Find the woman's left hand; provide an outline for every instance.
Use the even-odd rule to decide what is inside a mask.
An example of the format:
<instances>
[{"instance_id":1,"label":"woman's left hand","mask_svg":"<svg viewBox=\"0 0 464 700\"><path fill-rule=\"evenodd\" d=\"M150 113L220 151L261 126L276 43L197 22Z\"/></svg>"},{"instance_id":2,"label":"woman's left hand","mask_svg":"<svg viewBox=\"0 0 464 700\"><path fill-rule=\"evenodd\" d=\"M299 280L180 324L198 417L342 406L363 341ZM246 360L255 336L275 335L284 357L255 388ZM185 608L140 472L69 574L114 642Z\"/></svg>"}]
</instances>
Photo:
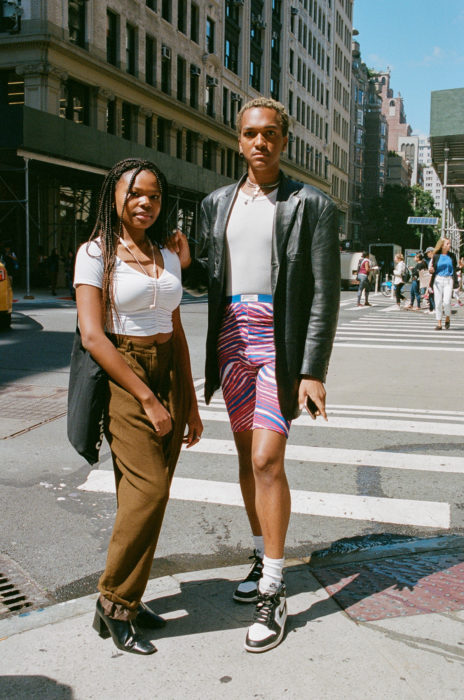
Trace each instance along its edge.
<instances>
[{"instance_id":1,"label":"woman's left hand","mask_svg":"<svg viewBox=\"0 0 464 700\"><path fill-rule=\"evenodd\" d=\"M190 411L187 421L188 430L187 435L184 436L183 441L186 445L188 449L189 448L198 443L201 437L203 430L203 425L199 413L197 405L195 405Z\"/></svg>"}]
</instances>

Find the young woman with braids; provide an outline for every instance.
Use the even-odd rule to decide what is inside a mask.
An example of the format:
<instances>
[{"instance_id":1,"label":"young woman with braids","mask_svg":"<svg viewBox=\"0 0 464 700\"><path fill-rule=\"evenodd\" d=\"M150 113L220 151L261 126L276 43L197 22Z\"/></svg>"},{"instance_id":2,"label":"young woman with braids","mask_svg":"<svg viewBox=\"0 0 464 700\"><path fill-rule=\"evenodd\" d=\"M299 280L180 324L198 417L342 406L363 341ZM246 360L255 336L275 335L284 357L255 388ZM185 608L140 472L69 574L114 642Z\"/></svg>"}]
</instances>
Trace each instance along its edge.
<instances>
[{"instance_id":1,"label":"young woman with braids","mask_svg":"<svg viewBox=\"0 0 464 700\"><path fill-rule=\"evenodd\" d=\"M179 305L182 296L181 271L178 255L166 249L168 192L166 178L153 163L136 159L127 159L116 164L106 177L102 187L96 225L88 243L81 245L77 255L74 281L82 344L107 373L109 380L109 395L106 419L106 436L111 449L116 482L117 512L104 571L99 582L100 595L96 608L94 627L102 638L112 637L117 647L133 653L150 654L156 651L155 646L143 638L139 629L163 627L166 622L141 602L148 579L169 493L169 487L183 440L190 447L199 441L203 429L195 397L188 349L180 318Z\"/></svg>"}]
</instances>

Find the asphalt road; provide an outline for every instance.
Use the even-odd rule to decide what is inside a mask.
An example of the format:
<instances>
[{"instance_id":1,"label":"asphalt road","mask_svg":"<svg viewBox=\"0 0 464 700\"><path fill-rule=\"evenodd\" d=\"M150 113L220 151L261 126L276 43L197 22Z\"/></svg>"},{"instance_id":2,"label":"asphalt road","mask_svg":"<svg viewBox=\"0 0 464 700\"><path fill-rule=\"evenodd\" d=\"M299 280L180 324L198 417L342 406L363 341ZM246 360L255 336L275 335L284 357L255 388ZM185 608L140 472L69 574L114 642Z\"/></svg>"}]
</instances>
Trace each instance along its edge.
<instances>
[{"instance_id":1,"label":"asphalt road","mask_svg":"<svg viewBox=\"0 0 464 700\"><path fill-rule=\"evenodd\" d=\"M450 331L435 332L433 316L397 310L388 298L371 296L372 307L357 308L353 292L343 292L339 326L327 383L329 423L301 418L293 424L288 443L287 471L293 495L293 511L287 542L287 555L303 556L329 545L345 546L346 538L369 535L380 540L464 532L464 411L461 368L464 350L464 311L455 308ZM103 566L115 511L111 464L108 446L103 446L100 463L91 467L67 444L65 411L69 356L76 318L74 305L67 300L41 299L15 303L12 331L0 335L0 549L43 589L61 600L93 591ZM153 576L243 562L251 551L251 536L237 488L237 464L223 402L218 394L209 407L201 406L206 431L198 448L181 454L152 572ZM193 373L200 397L202 392L206 311L205 303L184 303L181 313L191 349Z\"/></svg>"}]
</instances>

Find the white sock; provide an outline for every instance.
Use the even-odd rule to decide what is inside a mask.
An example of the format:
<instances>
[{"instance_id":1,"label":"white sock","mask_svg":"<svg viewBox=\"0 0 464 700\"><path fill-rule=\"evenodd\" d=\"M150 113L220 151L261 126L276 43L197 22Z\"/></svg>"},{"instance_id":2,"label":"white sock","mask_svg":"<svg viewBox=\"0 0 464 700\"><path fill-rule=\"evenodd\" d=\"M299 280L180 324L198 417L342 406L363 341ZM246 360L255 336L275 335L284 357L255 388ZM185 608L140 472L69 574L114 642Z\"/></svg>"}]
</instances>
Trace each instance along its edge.
<instances>
[{"instance_id":1,"label":"white sock","mask_svg":"<svg viewBox=\"0 0 464 700\"><path fill-rule=\"evenodd\" d=\"M263 536L257 536L253 535L254 547L256 551L257 556L258 556L262 559L264 555L264 541Z\"/></svg>"},{"instance_id":2,"label":"white sock","mask_svg":"<svg viewBox=\"0 0 464 700\"><path fill-rule=\"evenodd\" d=\"M284 563L284 558L278 559L273 559L264 555L263 560L263 569L262 576L259 582L259 589L261 593L264 593L274 591L279 587L282 581L282 574Z\"/></svg>"}]
</instances>

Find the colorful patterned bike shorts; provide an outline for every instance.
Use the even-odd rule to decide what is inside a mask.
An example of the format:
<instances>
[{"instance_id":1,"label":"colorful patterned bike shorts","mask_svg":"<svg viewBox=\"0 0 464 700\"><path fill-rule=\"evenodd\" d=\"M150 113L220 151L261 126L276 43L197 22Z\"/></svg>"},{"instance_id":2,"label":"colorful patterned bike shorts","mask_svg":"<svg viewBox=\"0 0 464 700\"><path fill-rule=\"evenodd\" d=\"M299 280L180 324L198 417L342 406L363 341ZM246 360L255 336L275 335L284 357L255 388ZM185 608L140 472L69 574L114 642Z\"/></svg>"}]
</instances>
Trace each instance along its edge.
<instances>
[{"instance_id":1,"label":"colorful patterned bike shorts","mask_svg":"<svg viewBox=\"0 0 464 700\"><path fill-rule=\"evenodd\" d=\"M275 350L273 328L273 310L272 297L265 295L239 295L229 297L218 342L218 354L222 389L233 432L241 432L254 429L268 429L288 436L290 423L282 416L278 400L275 373ZM243 301L251 297L258 301Z\"/></svg>"}]
</instances>

